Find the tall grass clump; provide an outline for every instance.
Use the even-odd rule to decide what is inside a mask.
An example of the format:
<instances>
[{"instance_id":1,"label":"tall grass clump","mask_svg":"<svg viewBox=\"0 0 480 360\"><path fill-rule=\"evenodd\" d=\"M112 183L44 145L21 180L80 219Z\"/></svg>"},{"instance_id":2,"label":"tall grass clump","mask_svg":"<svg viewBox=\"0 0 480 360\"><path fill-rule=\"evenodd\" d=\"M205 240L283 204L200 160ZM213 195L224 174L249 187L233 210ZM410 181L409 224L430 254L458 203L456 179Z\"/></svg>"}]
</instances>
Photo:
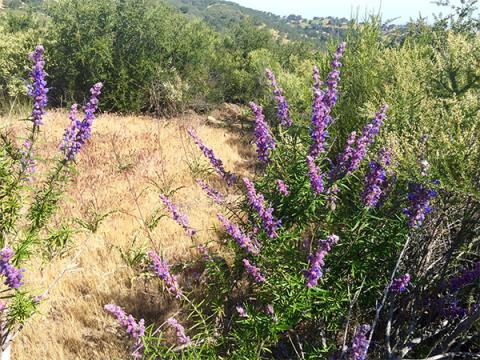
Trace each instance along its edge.
<instances>
[{"instance_id":1,"label":"tall grass clump","mask_svg":"<svg viewBox=\"0 0 480 360\"><path fill-rule=\"evenodd\" d=\"M455 191L431 172L429 152L422 153L422 161L411 162L408 171L400 166L402 159L384 139L393 115L403 111L376 99L381 89L365 100L374 108L367 118L341 106L343 96L354 97L343 87L344 61L355 57L344 42L334 52L327 71L312 67L310 118L308 122L289 107L289 100L271 70L267 70L268 82L274 93L275 115L267 119L260 104L250 103L255 119L255 142L258 158L255 178L237 178L191 128L189 133L220 178L228 182L230 195L237 194L238 201L229 200L208 184L209 176L198 182L218 205L221 239L198 247L199 255L193 264L170 264L157 252L150 252L144 271L151 274L177 305L162 324L135 319L113 304L106 305L105 310L112 313L130 336L131 352L134 358L329 359L393 359L457 357L480 352L480 345L474 335L478 332L479 259L479 201L475 196ZM196 236L186 217L166 196L160 195L172 217L192 237ZM333 136L342 122L359 125L343 136ZM196 283L192 286L191 269L196 271Z\"/></svg>"},{"instance_id":2,"label":"tall grass clump","mask_svg":"<svg viewBox=\"0 0 480 360\"><path fill-rule=\"evenodd\" d=\"M81 118L77 111L78 104L73 105L69 117L72 123L65 131L63 139L59 139L59 152L51 158L52 168L41 170L43 166L37 168L37 164L43 162L36 153L37 145L43 127L48 126L45 117L49 91L45 66L43 46L38 45L30 56L30 60L33 64L28 87L26 92L33 101L33 106L29 116L21 120L26 126L20 133L8 128L1 128L0 165L0 268L3 285L0 305L1 359L9 359L12 343L30 317L36 314L39 304L48 299L50 288L41 293L31 291L28 286L29 271L26 270L33 259L39 259L47 248L56 248L55 240L61 232L69 231L65 226L50 226L50 220L58 208L66 187L75 168L75 159L91 135L91 127L94 119L102 86L99 82L90 89L91 96L84 108L84 114Z\"/></svg>"}]
</instances>

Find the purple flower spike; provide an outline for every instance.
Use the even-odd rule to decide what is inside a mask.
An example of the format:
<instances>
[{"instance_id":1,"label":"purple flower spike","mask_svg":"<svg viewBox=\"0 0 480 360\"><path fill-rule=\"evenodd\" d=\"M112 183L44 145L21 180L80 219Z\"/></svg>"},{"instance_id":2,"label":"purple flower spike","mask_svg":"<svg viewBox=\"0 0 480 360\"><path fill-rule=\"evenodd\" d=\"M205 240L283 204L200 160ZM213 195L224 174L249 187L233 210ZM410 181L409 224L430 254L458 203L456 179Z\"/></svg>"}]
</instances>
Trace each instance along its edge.
<instances>
[{"instance_id":1,"label":"purple flower spike","mask_svg":"<svg viewBox=\"0 0 480 360\"><path fill-rule=\"evenodd\" d=\"M277 105L277 114L279 118L282 125L287 128L291 126L293 122L289 114L289 109L288 104L283 94L283 90L278 85L274 74L270 69L266 69L266 74L271 83L271 84Z\"/></svg>"},{"instance_id":2,"label":"purple flower spike","mask_svg":"<svg viewBox=\"0 0 480 360\"><path fill-rule=\"evenodd\" d=\"M216 204L221 205L225 203L225 197L220 193L216 190L209 186L207 183L200 179L195 180L197 183L204 191Z\"/></svg>"},{"instance_id":3,"label":"purple flower spike","mask_svg":"<svg viewBox=\"0 0 480 360\"><path fill-rule=\"evenodd\" d=\"M6 247L0 250L0 274L4 276L6 281L3 283L11 289L17 289L24 284L22 281L24 269L18 269L11 265L9 261L13 257L14 253L11 248Z\"/></svg>"},{"instance_id":4,"label":"purple flower spike","mask_svg":"<svg viewBox=\"0 0 480 360\"><path fill-rule=\"evenodd\" d=\"M386 112L389 106L385 105L376 114L372 122L365 126L360 137L354 132L351 133L349 137L344 151L337 158L337 165L332 171L331 175L332 179L336 179L346 174L352 173L360 167L361 162L366 156L370 145L374 143L375 137L379 132L381 126L386 118Z\"/></svg>"},{"instance_id":5,"label":"purple flower spike","mask_svg":"<svg viewBox=\"0 0 480 360\"><path fill-rule=\"evenodd\" d=\"M409 184L409 190L410 190L408 195L409 207L404 209L404 213L408 218L408 223L409 227L414 228L420 227L425 219L425 215L431 211L430 204L431 199L436 196L436 192L423 186L419 184Z\"/></svg>"},{"instance_id":6,"label":"purple flower spike","mask_svg":"<svg viewBox=\"0 0 480 360\"><path fill-rule=\"evenodd\" d=\"M161 194L160 197L163 202L168 209L171 214L173 219L181 226L182 226L185 231L187 235L187 236L192 237L196 234L196 230L190 227L188 219L185 215L178 211L177 207L163 194Z\"/></svg>"},{"instance_id":7,"label":"purple flower spike","mask_svg":"<svg viewBox=\"0 0 480 360\"><path fill-rule=\"evenodd\" d=\"M371 208L377 205L384 190L386 178L386 171L384 167L390 165L390 156L388 152L382 149L379 153L377 161L370 161L370 168L366 176L365 181L365 187L362 196L362 200L364 204L367 208Z\"/></svg>"},{"instance_id":8,"label":"purple flower spike","mask_svg":"<svg viewBox=\"0 0 480 360\"><path fill-rule=\"evenodd\" d=\"M60 148L63 152L67 161L74 160L76 156L80 151L83 146L91 136L91 127L95 118L95 112L97 111L98 101L98 97L100 96L103 85L102 83L97 83L90 89L91 95L90 99L84 108L85 115L83 120L81 121L77 118L78 114L78 105L73 103L69 116L71 123L70 127L65 130L63 140Z\"/></svg>"},{"instance_id":9,"label":"purple flower spike","mask_svg":"<svg viewBox=\"0 0 480 360\"><path fill-rule=\"evenodd\" d=\"M404 292L406 289L411 280L411 276L407 273L398 278L393 281L391 286L390 289L392 292L398 292L396 293Z\"/></svg>"},{"instance_id":10,"label":"purple flower spike","mask_svg":"<svg viewBox=\"0 0 480 360\"><path fill-rule=\"evenodd\" d=\"M279 179L276 182L278 191L279 191L282 195L287 196L290 194L288 186L285 183L285 182Z\"/></svg>"},{"instance_id":11,"label":"purple flower spike","mask_svg":"<svg viewBox=\"0 0 480 360\"><path fill-rule=\"evenodd\" d=\"M321 153L325 151L325 141L328 135L327 128L332 122L331 112L336 103L338 91L337 89L340 78L340 72L339 68L341 67L340 59L342 58L345 47L345 43L343 43L337 48L332 63L332 71L329 73L327 83L327 91L322 91L320 77L318 68L314 65L313 72L313 79L314 83L313 90L314 95L312 109L312 128L311 135L313 142L309 151L309 155L315 158Z\"/></svg>"},{"instance_id":12,"label":"purple flower spike","mask_svg":"<svg viewBox=\"0 0 480 360\"><path fill-rule=\"evenodd\" d=\"M190 337L186 336L184 327L174 318L168 318L167 323L175 329L178 343L182 345L187 345L191 343Z\"/></svg>"},{"instance_id":13,"label":"purple flower spike","mask_svg":"<svg viewBox=\"0 0 480 360\"><path fill-rule=\"evenodd\" d=\"M232 224L229 220L222 215L221 214L217 214L218 219L221 221L226 231L237 243L241 248L245 250L249 253L255 256L259 255L259 249L257 245L250 239L250 237L244 234L237 225Z\"/></svg>"},{"instance_id":14,"label":"purple flower spike","mask_svg":"<svg viewBox=\"0 0 480 360\"><path fill-rule=\"evenodd\" d=\"M357 331L353 340L350 355L350 360L363 360L366 358L366 354L369 344L367 336L371 329L370 325L366 324L360 327Z\"/></svg>"},{"instance_id":15,"label":"purple flower spike","mask_svg":"<svg viewBox=\"0 0 480 360\"><path fill-rule=\"evenodd\" d=\"M328 76L327 83L327 91L325 95L325 102L327 107L331 109L334 107L337 101L337 96L338 92L337 88L340 77L340 70L339 70L342 65L340 61L343 57L346 46L346 42L342 42L338 47L334 54L333 59L331 63L332 69Z\"/></svg>"},{"instance_id":16,"label":"purple flower spike","mask_svg":"<svg viewBox=\"0 0 480 360\"><path fill-rule=\"evenodd\" d=\"M388 105L384 105L376 114L374 118L371 123L365 126L362 132L362 136L357 139L356 143L355 150L352 154L350 162L347 169L347 172L350 173L354 171L359 168L361 161L366 157L368 150L369 146L374 142L375 136L379 134L380 128L384 121L386 117L386 113L388 109Z\"/></svg>"},{"instance_id":17,"label":"purple flower spike","mask_svg":"<svg viewBox=\"0 0 480 360\"><path fill-rule=\"evenodd\" d=\"M265 281L266 279L265 278L262 274L259 268L254 265L251 264L248 259L243 259L243 264L248 273L254 278L255 282L260 283L266 282Z\"/></svg>"},{"instance_id":18,"label":"purple flower spike","mask_svg":"<svg viewBox=\"0 0 480 360\"><path fill-rule=\"evenodd\" d=\"M28 95L34 99L33 109L31 114L31 118L35 126L43 125L43 117L46 112L45 108L47 104L47 98L48 88L46 88L46 73L44 69L45 63L43 59L44 49L43 45L38 45L30 56L31 59L34 63L31 74L31 77L33 84L28 87Z\"/></svg>"},{"instance_id":19,"label":"purple flower spike","mask_svg":"<svg viewBox=\"0 0 480 360\"><path fill-rule=\"evenodd\" d=\"M200 149L204 155L210 162L215 171L226 181L229 186L233 185L237 179L236 175L226 171L223 164L222 160L216 157L214 152L202 142L198 135L193 128L188 129L189 134L196 144Z\"/></svg>"},{"instance_id":20,"label":"purple flower spike","mask_svg":"<svg viewBox=\"0 0 480 360\"><path fill-rule=\"evenodd\" d=\"M257 211L262 221L265 230L267 234L270 238L274 238L278 236L276 230L280 225L280 221L273 219L273 208L269 207L267 209L265 200L263 194L257 194L253 183L246 177L242 179L247 189L247 195L250 205L254 207Z\"/></svg>"},{"instance_id":21,"label":"purple flower spike","mask_svg":"<svg viewBox=\"0 0 480 360\"><path fill-rule=\"evenodd\" d=\"M24 142L20 151L22 158L20 159L21 171L26 174L26 176L25 180L29 180L33 179L29 176L36 172L36 161L33 159L32 154L33 150L32 147L32 143L29 138L24 141Z\"/></svg>"},{"instance_id":22,"label":"purple flower spike","mask_svg":"<svg viewBox=\"0 0 480 360\"><path fill-rule=\"evenodd\" d=\"M311 156L307 156L307 162L309 173L311 186L314 191L316 195L323 193L324 189L323 180L323 175L319 174L319 170L315 163L315 159Z\"/></svg>"},{"instance_id":23,"label":"purple flower spike","mask_svg":"<svg viewBox=\"0 0 480 360\"><path fill-rule=\"evenodd\" d=\"M265 163L269 161L269 155L271 151L275 148L275 143L273 138L267 125L263 114L263 110L261 106L257 106L254 102L251 102L250 105L254 113L256 118L255 123L255 127L256 145L258 158L260 161Z\"/></svg>"},{"instance_id":24,"label":"purple flower spike","mask_svg":"<svg viewBox=\"0 0 480 360\"><path fill-rule=\"evenodd\" d=\"M112 304L108 304L104 306L105 310L116 318L121 326L125 328L127 333L135 340L132 353L132 357L136 359L141 359L143 350L142 338L144 334L145 330L144 319L140 319L138 324L132 315L127 315L124 310L120 307L116 305Z\"/></svg>"},{"instance_id":25,"label":"purple flower spike","mask_svg":"<svg viewBox=\"0 0 480 360\"><path fill-rule=\"evenodd\" d=\"M152 267L155 272L164 282L169 292L173 295L178 299L182 296L182 292L178 284L176 276L170 273L170 271L168 263L160 258L154 251L147 253L152 262Z\"/></svg>"},{"instance_id":26,"label":"purple flower spike","mask_svg":"<svg viewBox=\"0 0 480 360\"><path fill-rule=\"evenodd\" d=\"M309 257L309 269L304 271L305 276L307 281L307 287L312 288L317 285L318 281L323 275L322 269L325 264L324 260L326 256L331 250L334 245L339 241L339 237L335 235L331 235L327 237L327 240L320 240L318 243L318 247L317 251L315 255Z\"/></svg>"}]
</instances>

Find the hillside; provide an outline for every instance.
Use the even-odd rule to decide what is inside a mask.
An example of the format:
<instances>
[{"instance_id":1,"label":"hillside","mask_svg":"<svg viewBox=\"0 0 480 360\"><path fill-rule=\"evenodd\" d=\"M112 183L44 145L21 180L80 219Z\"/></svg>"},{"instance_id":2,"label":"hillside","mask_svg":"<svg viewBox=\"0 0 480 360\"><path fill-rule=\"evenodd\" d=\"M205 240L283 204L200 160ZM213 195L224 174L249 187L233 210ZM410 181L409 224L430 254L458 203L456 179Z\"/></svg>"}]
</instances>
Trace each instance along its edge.
<instances>
[{"instance_id":1,"label":"hillside","mask_svg":"<svg viewBox=\"0 0 480 360\"><path fill-rule=\"evenodd\" d=\"M209 24L219 31L226 31L234 24L249 18L255 25L269 27L279 32L290 40L303 39L311 40L320 45L325 43L329 40L337 38L341 39L344 38L350 20L345 17L339 18L326 15L322 16L317 16L312 19L306 19L299 15L292 14L288 16L280 16L273 13L251 9L230 1L216 0L165 0L166 2L175 7L185 14L202 18ZM405 26L401 26L389 24L384 26L384 31L401 30Z\"/></svg>"}]
</instances>

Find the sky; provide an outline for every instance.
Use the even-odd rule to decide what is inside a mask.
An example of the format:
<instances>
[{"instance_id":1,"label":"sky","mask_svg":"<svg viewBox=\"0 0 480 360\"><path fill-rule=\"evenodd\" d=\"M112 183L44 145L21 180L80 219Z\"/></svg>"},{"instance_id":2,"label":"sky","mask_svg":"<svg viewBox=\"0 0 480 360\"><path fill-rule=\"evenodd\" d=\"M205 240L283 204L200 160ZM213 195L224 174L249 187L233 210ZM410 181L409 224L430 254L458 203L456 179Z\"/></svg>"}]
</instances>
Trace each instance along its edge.
<instances>
[{"instance_id":1,"label":"sky","mask_svg":"<svg viewBox=\"0 0 480 360\"><path fill-rule=\"evenodd\" d=\"M406 23L411 18L417 19L420 12L423 17L428 17L429 20L433 20L432 12L437 14L443 9L432 3L432 0L231 0L241 5L255 9L271 12L278 15L286 15L293 14L302 16L310 19L316 16L321 17L332 16L349 18L358 11L361 19L366 11L378 13L380 9L383 20L398 18L394 23ZM449 9L443 8L444 13Z\"/></svg>"}]
</instances>

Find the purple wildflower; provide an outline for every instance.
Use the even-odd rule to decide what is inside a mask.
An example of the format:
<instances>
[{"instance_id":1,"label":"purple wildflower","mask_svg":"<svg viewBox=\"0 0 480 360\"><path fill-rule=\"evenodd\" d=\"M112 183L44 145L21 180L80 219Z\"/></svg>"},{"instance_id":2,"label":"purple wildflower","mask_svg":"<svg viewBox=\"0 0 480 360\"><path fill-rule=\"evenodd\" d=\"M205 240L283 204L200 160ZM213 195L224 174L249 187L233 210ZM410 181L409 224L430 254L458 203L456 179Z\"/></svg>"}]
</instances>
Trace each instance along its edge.
<instances>
[{"instance_id":1,"label":"purple wildflower","mask_svg":"<svg viewBox=\"0 0 480 360\"><path fill-rule=\"evenodd\" d=\"M337 178L345 174L351 173L359 168L362 160L366 157L369 146L375 141L375 136L379 133L381 125L386 118L386 112L389 106L385 105L376 114L372 122L365 126L360 137L357 137L356 132L352 132L347 140L347 143L344 151L337 158L337 165L332 171L332 178Z\"/></svg>"},{"instance_id":2,"label":"purple wildflower","mask_svg":"<svg viewBox=\"0 0 480 360\"><path fill-rule=\"evenodd\" d=\"M370 167L368 172L365 178L365 185L364 190L362 196L362 200L364 204L367 208L371 208L376 206L384 190L384 184L386 180L386 171L384 167L390 165L390 156L388 152L382 149L379 153L377 161L372 160L370 163Z\"/></svg>"},{"instance_id":3,"label":"purple wildflower","mask_svg":"<svg viewBox=\"0 0 480 360\"><path fill-rule=\"evenodd\" d=\"M33 53L31 53L30 57L34 64L32 69L31 76L33 83L32 85L28 87L28 95L34 99L33 109L31 114L31 118L35 126L43 125L43 115L46 113L45 108L47 104L47 98L48 88L46 88L47 83L45 79L46 73L44 69L45 63L43 59L44 49L43 45L38 45Z\"/></svg>"},{"instance_id":4,"label":"purple wildflower","mask_svg":"<svg viewBox=\"0 0 480 360\"><path fill-rule=\"evenodd\" d=\"M357 331L353 339L352 346L350 354L350 360L363 360L366 358L366 354L369 344L367 336L371 329L370 325L364 323Z\"/></svg>"},{"instance_id":5,"label":"purple wildflower","mask_svg":"<svg viewBox=\"0 0 480 360\"><path fill-rule=\"evenodd\" d=\"M475 264L474 269L468 270L463 270L461 274L457 276L450 279L449 282L449 289L451 293L456 292L463 288L465 286L476 281L480 276L480 261Z\"/></svg>"},{"instance_id":6,"label":"purple wildflower","mask_svg":"<svg viewBox=\"0 0 480 360\"><path fill-rule=\"evenodd\" d=\"M327 81L327 91L325 95L325 99L324 101L329 109L332 109L335 105L337 101L337 96L338 92L337 88L340 77L340 70L339 70L342 65L340 61L343 57L344 51L345 51L346 43L342 42L337 48L334 54L333 59L331 63L332 71L329 73Z\"/></svg>"},{"instance_id":7,"label":"purple wildflower","mask_svg":"<svg viewBox=\"0 0 480 360\"><path fill-rule=\"evenodd\" d=\"M249 260L245 259L242 260L243 264L248 273L254 278L255 282L260 283L266 282L265 281L266 279L265 278L262 274L259 268L249 262Z\"/></svg>"},{"instance_id":8,"label":"purple wildflower","mask_svg":"<svg viewBox=\"0 0 480 360\"><path fill-rule=\"evenodd\" d=\"M264 197L262 194L257 194L254 185L248 178L244 177L243 180L247 189L247 195L250 205L254 207L257 211L259 215L262 220L263 226L267 234L270 238L274 238L278 236L276 230L280 225L280 221L273 219L273 208L269 207L267 209Z\"/></svg>"},{"instance_id":9,"label":"purple wildflower","mask_svg":"<svg viewBox=\"0 0 480 360\"><path fill-rule=\"evenodd\" d=\"M408 216L408 223L409 227L414 228L419 228L425 219L425 215L431 211L430 204L431 199L436 196L436 192L423 186L419 184L410 184L409 187L408 202L409 200L409 207L404 209L404 214Z\"/></svg>"},{"instance_id":10,"label":"purple wildflower","mask_svg":"<svg viewBox=\"0 0 480 360\"><path fill-rule=\"evenodd\" d=\"M320 240L318 243L318 247L317 251L315 255L309 257L309 269L304 272L304 274L307 280L307 287L311 288L317 285L318 281L323 275L322 269L325 264L324 260L326 255L330 252L332 248L338 241L339 237L335 235L331 235L327 237L327 240Z\"/></svg>"},{"instance_id":11,"label":"purple wildflower","mask_svg":"<svg viewBox=\"0 0 480 360\"><path fill-rule=\"evenodd\" d=\"M285 182L279 179L277 179L276 182L278 191L283 195L286 196L290 195L289 194L289 189Z\"/></svg>"},{"instance_id":12,"label":"purple wildflower","mask_svg":"<svg viewBox=\"0 0 480 360\"><path fill-rule=\"evenodd\" d=\"M321 84L320 83L318 67L314 66L313 70L314 86L314 98L312 108L312 128L311 135L313 142L309 151L310 156L316 158L320 153L324 151L324 144L327 133L326 129L330 121L330 109L326 105L324 101L324 94L320 88Z\"/></svg>"},{"instance_id":13,"label":"purple wildflower","mask_svg":"<svg viewBox=\"0 0 480 360\"><path fill-rule=\"evenodd\" d=\"M13 249L6 247L0 250L0 274L4 276L6 281L3 283L11 289L17 289L24 284L22 281L24 269L18 269L11 265L10 261L14 254Z\"/></svg>"},{"instance_id":14,"label":"purple wildflower","mask_svg":"<svg viewBox=\"0 0 480 360\"><path fill-rule=\"evenodd\" d=\"M186 336L184 327L174 318L168 318L167 323L175 329L177 338L179 344L184 345L190 344L191 342L190 337Z\"/></svg>"},{"instance_id":15,"label":"purple wildflower","mask_svg":"<svg viewBox=\"0 0 480 360\"><path fill-rule=\"evenodd\" d=\"M148 254L152 262L152 267L155 272L164 282L169 292L172 294L178 299L182 296L182 292L178 284L176 276L170 273L169 265L166 261L161 259L154 251L150 251Z\"/></svg>"},{"instance_id":16,"label":"purple wildflower","mask_svg":"<svg viewBox=\"0 0 480 360\"><path fill-rule=\"evenodd\" d=\"M323 178L323 174L319 174L319 170L315 163L315 159L311 156L307 156L307 162L309 173L311 186L314 191L317 195L322 193L324 191Z\"/></svg>"},{"instance_id":17,"label":"purple wildflower","mask_svg":"<svg viewBox=\"0 0 480 360\"><path fill-rule=\"evenodd\" d=\"M327 83L327 91L325 92L321 90L321 83L318 69L315 65L313 69L314 91L314 96L312 108L312 128L311 135L313 142L310 148L309 153L314 159L321 153L325 151L325 140L328 134L327 129L328 125L332 122L331 112L337 101L337 90L338 82L340 79L340 73L339 69L341 65L340 60L342 58L345 47L345 43L343 43L337 48L332 63L332 71L329 73Z\"/></svg>"},{"instance_id":18,"label":"purple wildflower","mask_svg":"<svg viewBox=\"0 0 480 360\"><path fill-rule=\"evenodd\" d=\"M60 148L64 153L66 161L73 160L80 151L82 147L91 136L91 127L95 117L94 113L96 112L98 104L98 97L100 96L103 85L102 83L96 83L90 90L91 96L89 101L84 108L85 115L83 120L81 121L77 118L78 114L78 105L73 103L69 116L71 123L70 127L65 130L62 144L61 144Z\"/></svg>"},{"instance_id":19,"label":"purple wildflower","mask_svg":"<svg viewBox=\"0 0 480 360\"><path fill-rule=\"evenodd\" d=\"M243 318L247 318L248 316L247 312L245 308L239 305L236 306L236 311L238 312L239 316Z\"/></svg>"},{"instance_id":20,"label":"purple wildflower","mask_svg":"<svg viewBox=\"0 0 480 360\"><path fill-rule=\"evenodd\" d=\"M216 204L221 205L225 202L225 197L219 192L208 185L207 183L200 179L195 180L197 183L205 192Z\"/></svg>"},{"instance_id":21,"label":"purple wildflower","mask_svg":"<svg viewBox=\"0 0 480 360\"><path fill-rule=\"evenodd\" d=\"M225 170L222 160L216 157L212 149L206 146L199 137L193 128L188 129L189 134L200 149L203 152L204 156L208 158L211 164L214 169L227 183L230 186L236 181L237 177L233 174Z\"/></svg>"},{"instance_id":22,"label":"purple wildflower","mask_svg":"<svg viewBox=\"0 0 480 360\"><path fill-rule=\"evenodd\" d=\"M258 159L262 162L268 162L271 150L275 148L275 143L264 117L262 107L257 105L253 102L251 102L250 105L254 113L256 118L255 123L255 129L256 143L257 153Z\"/></svg>"},{"instance_id":23,"label":"purple wildflower","mask_svg":"<svg viewBox=\"0 0 480 360\"><path fill-rule=\"evenodd\" d=\"M283 94L283 89L278 86L275 76L270 69L266 69L266 74L271 83L271 84L277 105L277 114L280 120L281 124L287 128L291 126L293 121L290 117L288 104Z\"/></svg>"},{"instance_id":24,"label":"purple wildflower","mask_svg":"<svg viewBox=\"0 0 480 360\"><path fill-rule=\"evenodd\" d=\"M104 309L116 318L121 326L125 328L127 333L136 341L133 347L132 357L136 359L143 358L141 353L143 349L142 338L145 332L144 319L142 319L137 323L132 315L127 315L124 310L120 307L116 305L112 304L108 304L104 306Z\"/></svg>"},{"instance_id":25,"label":"purple wildflower","mask_svg":"<svg viewBox=\"0 0 480 360\"><path fill-rule=\"evenodd\" d=\"M218 219L221 221L224 227L227 232L237 243L241 248L246 250L249 253L255 256L259 254L259 250L255 243L250 239L250 237L244 234L237 225L232 224L229 220L222 215L221 214L217 214Z\"/></svg>"},{"instance_id":26,"label":"purple wildflower","mask_svg":"<svg viewBox=\"0 0 480 360\"><path fill-rule=\"evenodd\" d=\"M23 144L20 152L22 156L20 160L21 170L24 173L28 175L35 173L36 169L36 163L32 156L32 143L30 139L26 139ZM32 178L28 176L24 179L29 180Z\"/></svg>"},{"instance_id":27,"label":"purple wildflower","mask_svg":"<svg viewBox=\"0 0 480 360\"><path fill-rule=\"evenodd\" d=\"M368 147L373 143L376 135L378 135L381 126L386 117L386 112L389 106L385 105L376 114L372 122L364 127L361 137L357 139L356 144L355 151L353 152L351 160L348 169L349 174L359 168L361 162L366 156L368 151Z\"/></svg>"},{"instance_id":28,"label":"purple wildflower","mask_svg":"<svg viewBox=\"0 0 480 360\"><path fill-rule=\"evenodd\" d=\"M181 226L182 226L185 231L187 235L187 236L192 237L196 234L196 230L190 227L188 219L185 215L178 211L177 207L163 194L160 194L160 197L163 202L168 209L171 214L173 219Z\"/></svg>"},{"instance_id":29,"label":"purple wildflower","mask_svg":"<svg viewBox=\"0 0 480 360\"><path fill-rule=\"evenodd\" d=\"M393 292L401 292L405 291L407 287L411 280L411 276L407 273L398 278L393 280L390 290Z\"/></svg>"}]
</instances>

